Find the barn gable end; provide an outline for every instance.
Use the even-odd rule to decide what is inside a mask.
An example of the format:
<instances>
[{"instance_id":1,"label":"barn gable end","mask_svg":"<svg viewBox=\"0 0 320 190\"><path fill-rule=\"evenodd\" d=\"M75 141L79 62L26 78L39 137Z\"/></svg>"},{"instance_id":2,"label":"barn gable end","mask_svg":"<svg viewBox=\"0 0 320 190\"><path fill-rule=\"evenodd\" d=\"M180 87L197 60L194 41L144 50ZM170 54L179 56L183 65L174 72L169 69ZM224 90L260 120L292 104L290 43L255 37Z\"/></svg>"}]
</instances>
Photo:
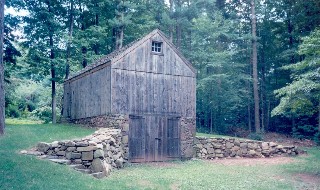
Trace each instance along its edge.
<instances>
[{"instance_id":1,"label":"barn gable end","mask_svg":"<svg viewBox=\"0 0 320 190\"><path fill-rule=\"evenodd\" d=\"M124 147L126 158L133 162L160 161L182 158L189 158L193 156L193 138L195 134L196 94L196 71L160 30L154 30L143 38L123 48L108 55L82 70L64 82L64 105L63 116L72 122L86 124L98 127L113 127L122 129Z\"/></svg>"}]
</instances>

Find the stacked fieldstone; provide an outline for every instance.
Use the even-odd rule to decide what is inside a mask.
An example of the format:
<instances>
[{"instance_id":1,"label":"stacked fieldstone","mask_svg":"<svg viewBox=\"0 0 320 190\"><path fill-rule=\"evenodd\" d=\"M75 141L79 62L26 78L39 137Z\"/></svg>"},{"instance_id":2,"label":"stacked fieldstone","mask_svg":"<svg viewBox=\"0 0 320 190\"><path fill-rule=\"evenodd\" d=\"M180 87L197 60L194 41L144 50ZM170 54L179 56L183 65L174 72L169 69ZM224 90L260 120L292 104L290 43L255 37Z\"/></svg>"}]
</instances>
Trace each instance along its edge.
<instances>
[{"instance_id":1,"label":"stacked fieldstone","mask_svg":"<svg viewBox=\"0 0 320 190\"><path fill-rule=\"evenodd\" d=\"M37 150L45 155L44 157L58 163L67 164L79 171L90 174L98 178L104 177L108 175L113 168L122 168L127 159L124 152L122 144L122 135L120 129L115 129L101 128L93 134L81 139L73 140L60 141L56 141L51 143L46 143L42 142L37 144Z\"/></svg>"},{"instance_id":2,"label":"stacked fieldstone","mask_svg":"<svg viewBox=\"0 0 320 190\"><path fill-rule=\"evenodd\" d=\"M278 155L285 156L294 155L298 154L297 147L293 146L284 146L271 142L267 142L248 140L244 140L232 138L216 138L196 137L194 146L196 153L196 157L204 159L224 158L233 157L248 157L252 158L255 157L259 158L267 157L280 156Z\"/></svg>"}]
</instances>

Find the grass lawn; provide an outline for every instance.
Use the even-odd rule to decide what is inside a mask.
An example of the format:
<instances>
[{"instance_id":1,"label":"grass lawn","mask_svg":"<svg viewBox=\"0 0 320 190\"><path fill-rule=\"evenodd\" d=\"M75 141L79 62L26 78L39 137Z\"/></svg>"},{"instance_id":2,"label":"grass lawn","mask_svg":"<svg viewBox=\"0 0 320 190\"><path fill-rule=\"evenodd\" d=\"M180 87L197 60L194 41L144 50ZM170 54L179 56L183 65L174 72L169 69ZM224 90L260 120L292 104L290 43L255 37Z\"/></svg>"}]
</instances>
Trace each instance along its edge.
<instances>
[{"instance_id":1,"label":"grass lawn","mask_svg":"<svg viewBox=\"0 0 320 190\"><path fill-rule=\"evenodd\" d=\"M40 160L33 156L19 155L20 150L30 148L40 141L50 142L61 139L69 139L86 136L95 130L83 128L72 125L32 124L20 124L10 121L7 127L5 136L0 138L0 189L6 190L13 189L21 190L32 189L60 190L105 189L206 189L250 189L254 190L265 189L320 189L320 182L316 185L311 182L320 179L320 149L314 148L309 150L309 156L301 156L293 159L297 162L277 165L225 165L220 163L197 160L192 160L183 162L179 161L169 163L147 164L133 164L123 169L114 171L107 178L100 180L76 171L65 166L56 164L46 160ZM308 182L308 176L312 181ZM253 158L252 162L256 162Z\"/></svg>"}]
</instances>

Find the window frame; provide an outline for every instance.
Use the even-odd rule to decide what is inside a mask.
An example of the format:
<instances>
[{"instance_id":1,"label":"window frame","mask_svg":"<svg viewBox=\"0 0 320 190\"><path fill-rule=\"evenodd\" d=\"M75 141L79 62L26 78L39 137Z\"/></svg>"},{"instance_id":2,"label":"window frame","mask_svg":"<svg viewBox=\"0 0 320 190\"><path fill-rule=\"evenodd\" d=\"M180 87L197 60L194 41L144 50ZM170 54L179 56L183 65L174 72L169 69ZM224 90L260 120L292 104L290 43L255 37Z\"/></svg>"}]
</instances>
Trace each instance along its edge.
<instances>
[{"instance_id":1,"label":"window frame","mask_svg":"<svg viewBox=\"0 0 320 190\"><path fill-rule=\"evenodd\" d=\"M151 52L152 54L163 55L163 42L161 41L152 40L151 43ZM160 49L160 51L156 51L158 50Z\"/></svg>"}]
</instances>

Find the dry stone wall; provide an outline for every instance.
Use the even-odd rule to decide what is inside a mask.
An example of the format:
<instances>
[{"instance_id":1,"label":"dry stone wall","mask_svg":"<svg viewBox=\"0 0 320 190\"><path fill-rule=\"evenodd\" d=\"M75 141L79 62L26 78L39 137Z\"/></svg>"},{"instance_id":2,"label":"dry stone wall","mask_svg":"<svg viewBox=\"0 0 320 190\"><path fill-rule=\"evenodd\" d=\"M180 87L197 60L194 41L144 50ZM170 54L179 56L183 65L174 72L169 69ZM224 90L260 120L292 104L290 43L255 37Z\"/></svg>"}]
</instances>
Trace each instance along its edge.
<instances>
[{"instance_id":1,"label":"dry stone wall","mask_svg":"<svg viewBox=\"0 0 320 190\"><path fill-rule=\"evenodd\" d=\"M113 168L122 168L124 163L128 162L123 148L121 129L114 129L102 128L93 133L93 134L81 139L61 141L57 141L50 143L40 142L37 146L37 151L45 156L41 156L54 162L71 165L75 169L79 171L93 175L95 177L99 178L107 176Z\"/></svg>"},{"instance_id":2,"label":"dry stone wall","mask_svg":"<svg viewBox=\"0 0 320 190\"><path fill-rule=\"evenodd\" d=\"M124 158L127 160L129 156L128 136L129 134L129 116L125 114L106 114L108 115L104 115L93 117L80 119L68 121L76 124L80 124L85 125L89 127L100 128L110 128L119 129L121 130L122 140L122 144L124 152Z\"/></svg>"},{"instance_id":3,"label":"dry stone wall","mask_svg":"<svg viewBox=\"0 0 320 190\"><path fill-rule=\"evenodd\" d=\"M180 138L181 142L180 146L181 156L183 159L188 159L193 157L195 152L194 151L193 145L195 133L196 133L196 122L195 118L181 118L180 123Z\"/></svg>"},{"instance_id":4,"label":"dry stone wall","mask_svg":"<svg viewBox=\"0 0 320 190\"><path fill-rule=\"evenodd\" d=\"M297 155L298 153L297 147L293 146L284 146L277 144L273 142L266 142L250 140L246 140L231 138L216 138L196 137L195 140L194 146L197 158L206 159L224 158L233 157L241 157L258 158L278 156L290 156Z\"/></svg>"}]
</instances>

